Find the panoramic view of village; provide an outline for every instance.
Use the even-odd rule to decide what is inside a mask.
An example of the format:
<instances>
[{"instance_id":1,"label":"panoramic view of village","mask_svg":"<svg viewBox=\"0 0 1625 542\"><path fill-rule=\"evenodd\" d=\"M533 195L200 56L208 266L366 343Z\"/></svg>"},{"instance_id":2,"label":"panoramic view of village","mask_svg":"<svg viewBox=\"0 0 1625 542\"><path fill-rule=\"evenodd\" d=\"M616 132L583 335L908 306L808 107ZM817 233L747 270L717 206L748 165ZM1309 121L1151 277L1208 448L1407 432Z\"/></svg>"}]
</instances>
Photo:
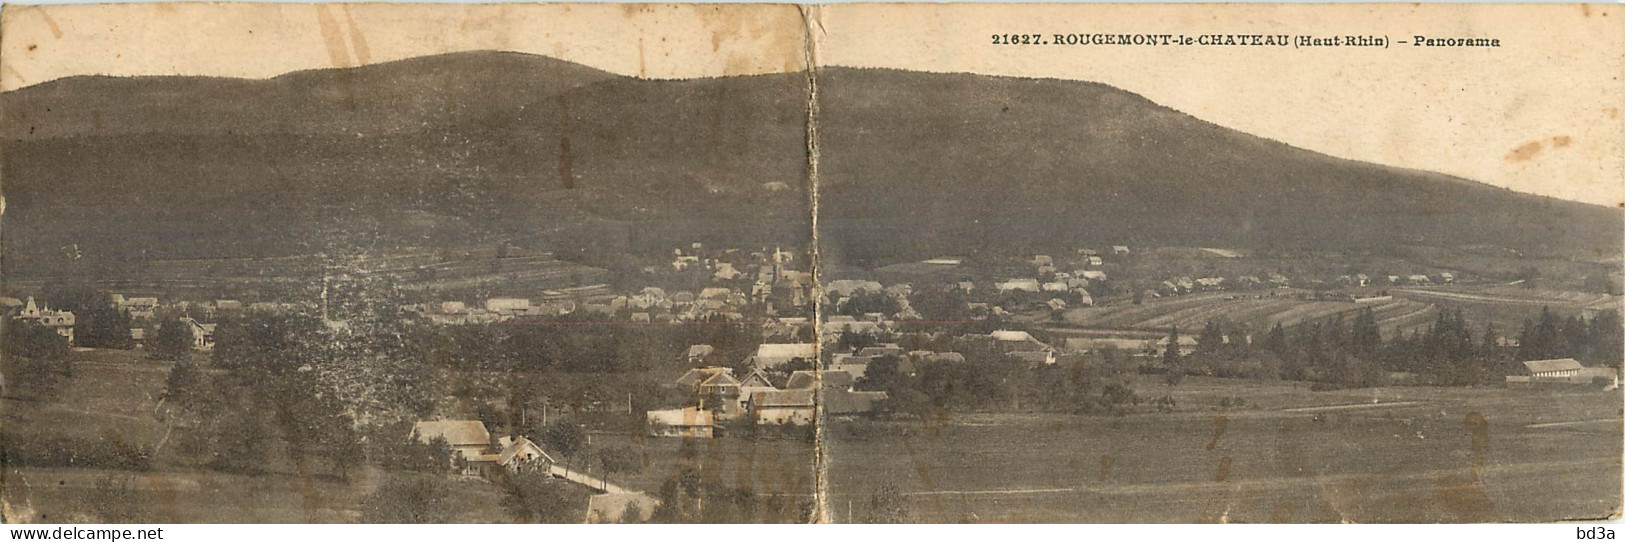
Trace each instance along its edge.
<instances>
[{"instance_id":1,"label":"panoramic view of village","mask_svg":"<svg viewBox=\"0 0 1625 542\"><path fill-rule=\"evenodd\" d=\"M658 78L624 75L540 54L470 50L253 77L71 74L11 85L0 96L4 213L0 292L0 512L8 523L1232 523L1541 522L1617 517L1621 501L1625 209L1496 187L1449 175L1336 158L1210 123L1123 89L1088 81L854 67L787 67L739 75ZM1055 137L1016 137L1036 127Z\"/></svg>"}]
</instances>

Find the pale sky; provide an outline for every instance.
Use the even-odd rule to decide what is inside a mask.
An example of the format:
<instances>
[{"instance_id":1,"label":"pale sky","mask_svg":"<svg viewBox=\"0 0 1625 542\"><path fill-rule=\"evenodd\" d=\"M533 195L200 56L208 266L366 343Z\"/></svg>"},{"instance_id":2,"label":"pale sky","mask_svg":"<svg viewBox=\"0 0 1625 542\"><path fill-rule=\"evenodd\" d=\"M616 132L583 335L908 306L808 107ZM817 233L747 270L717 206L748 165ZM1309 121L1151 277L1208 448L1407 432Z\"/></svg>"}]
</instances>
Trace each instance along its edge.
<instances>
[{"instance_id":1,"label":"pale sky","mask_svg":"<svg viewBox=\"0 0 1625 542\"><path fill-rule=\"evenodd\" d=\"M819 64L1076 79L1104 82L1218 124L1335 156L1448 173L1512 189L1607 205L1625 205L1625 81L1625 15L1618 6L1434 5L842 5L818 8L815 20ZM505 5L117 4L39 7L6 6L0 34L0 90L81 74L268 77L295 70L373 63L444 52L490 49L543 54L627 75L665 79L800 70L805 64L804 22L796 7L779 5ZM1500 48L1322 48L1086 46L991 46L994 33L1307 34L1323 35L1374 34L1405 41L1417 34L1500 38Z\"/></svg>"}]
</instances>

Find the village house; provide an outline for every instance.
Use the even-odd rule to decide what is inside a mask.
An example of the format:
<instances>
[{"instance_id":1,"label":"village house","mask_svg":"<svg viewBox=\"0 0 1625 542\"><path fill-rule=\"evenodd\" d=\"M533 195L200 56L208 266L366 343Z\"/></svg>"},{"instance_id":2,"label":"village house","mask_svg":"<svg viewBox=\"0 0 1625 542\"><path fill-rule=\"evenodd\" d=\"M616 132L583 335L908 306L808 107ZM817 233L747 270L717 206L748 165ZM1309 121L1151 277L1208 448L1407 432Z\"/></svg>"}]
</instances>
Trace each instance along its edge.
<instances>
[{"instance_id":1,"label":"village house","mask_svg":"<svg viewBox=\"0 0 1625 542\"><path fill-rule=\"evenodd\" d=\"M709 356L713 354L716 349L710 345L698 344L700 345L691 345L686 352L685 359L688 364L695 365L703 364Z\"/></svg>"},{"instance_id":2,"label":"village house","mask_svg":"<svg viewBox=\"0 0 1625 542\"><path fill-rule=\"evenodd\" d=\"M894 343L885 343L874 345L861 348L856 353L857 356L867 356L871 357L888 356L901 356L906 352L902 347Z\"/></svg>"},{"instance_id":3,"label":"village house","mask_svg":"<svg viewBox=\"0 0 1625 542\"><path fill-rule=\"evenodd\" d=\"M423 444L432 444L438 439L444 440L452 452L452 464L456 465L460 457L464 465L462 473L466 475L480 475L488 473L490 467L497 465L500 456L488 452L491 447L491 437L483 423L477 420L434 420L417 422L408 438Z\"/></svg>"},{"instance_id":4,"label":"village house","mask_svg":"<svg viewBox=\"0 0 1625 542\"><path fill-rule=\"evenodd\" d=\"M749 406L754 416L753 423L772 425L807 425L813 422L815 415L815 390L804 389L800 390L784 390L760 391L751 395Z\"/></svg>"},{"instance_id":5,"label":"village house","mask_svg":"<svg viewBox=\"0 0 1625 542\"><path fill-rule=\"evenodd\" d=\"M662 437L713 438L715 434L715 421L712 412L694 407L686 407L678 409L652 410L645 413L650 436Z\"/></svg>"},{"instance_id":6,"label":"village house","mask_svg":"<svg viewBox=\"0 0 1625 542\"><path fill-rule=\"evenodd\" d=\"M490 298L485 301L484 306L487 311L496 313L517 314L522 315L528 313L531 309L532 305L530 299L514 298Z\"/></svg>"},{"instance_id":7,"label":"village house","mask_svg":"<svg viewBox=\"0 0 1625 542\"><path fill-rule=\"evenodd\" d=\"M500 451L498 455L497 464L511 472L525 472L544 471L557 461L545 452L542 448L526 437L520 437L516 440L511 437L500 437L499 442Z\"/></svg>"},{"instance_id":8,"label":"village house","mask_svg":"<svg viewBox=\"0 0 1625 542\"><path fill-rule=\"evenodd\" d=\"M74 343L74 332L75 316L73 312L53 310L46 306L37 305L33 297L28 297L24 302L23 306L14 317L14 319L33 322L50 329L67 340L70 345Z\"/></svg>"},{"instance_id":9,"label":"village house","mask_svg":"<svg viewBox=\"0 0 1625 542\"><path fill-rule=\"evenodd\" d=\"M1047 365L1055 363L1054 348L1038 340L1025 331L998 330L990 333L986 336L991 340L997 349L1011 359L1017 361Z\"/></svg>"},{"instance_id":10,"label":"village house","mask_svg":"<svg viewBox=\"0 0 1625 542\"><path fill-rule=\"evenodd\" d=\"M1126 255L1131 253L1129 247L1121 245L1112 245L1112 251L1114 255Z\"/></svg>"},{"instance_id":11,"label":"village house","mask_svg":"<svg viewBox=\"0 0 1625 542\"><path fill-rule=\"evenodd\" d=\"M1198 343L1195 337L1187 335L1182 335L1178 337L1178 352L1183 356L1187 356L1195 353ZM1159 354L1167 350L1169 343L1169 337L1163 337L1155 342L1155 352Z\"/></svg>"},{"instance_id":12,"label":"village house","mask_svg":"<svg viewBox=\"0 0 1625 542\"><path fill-rule=\"evenodd\" d=\"M1522 365L1527 375L1510 375L1506 377L1506 385L1510 388L1545 386L1580 386L1597 384L1608 390L1617 389L1619 382L1619 372L1611 367L1587 367L1572 358L1523 361Z\"/></svg>"},{"instance_id":13,"label":"village house","mask_svg":"<svg viewBox=\"0 0 1625 542\"><path fill-rule=\"evenodd\" d=\"M1000 293L1018 291L1036 293L1041 291L1040 283L1035 279L1012 279L995 284Z\"/></svg>"},{"instance_id":14,"label":"village house","mask_svg":"<svg viewBox=\"0 0 1625 542\"><path fill-rule=\"evenodd\" d=\"M750 360L754 367L761 369L776 367L797 359L812 361L817 360L817 346L812 343L792 343L790 344L761 344Z\"/></svg>"},{"instance_id":15,"label":"village house","mask_svg":"<svg viewBox=\"0 0 1625 542\"><path fill-rule=\"evenodd\" d=\"M722 280L729 281L737 279L743 274L734 267L732 263L722 262L717 265L717 269L713 274L713 278L717 280Z\"/></svg>"},{"instance_id":16,"label":"village house","mask_svg":"<svg viewBox=\"0 0 1625 542\"><path fill-rule=\"evenodd\" d=\"M181 320L183 324L187 326L192 339L192 349L202 351L209 351L213 349L216 324L212 323L201 323L189 317Z\"/></svg>"},{"instance_id":17,"label":"village house","mask_svg":"<svg viewBox=\"0 0 1625 542\"><path fill-rule=\"evenodd\" d=\"M134 297L126 298L120 294L113 294L112 297L115 305L119 310L128 311L132 318L147 318L149 319L154 317L159 304L157 297Z\"/></svg>"},{"instance_id":18,"label":"village house","mask_svg":"<svg viewBox=\"0 0 1625 542\"><path fill-rule=\"evenodd\" d=\"M785 389L812 389L821 385L827 389L851 389L855 383L858 376L847 370L826 369L822 371L801 370L793 372L787 382Z\"/></svg>"}]
</instances>

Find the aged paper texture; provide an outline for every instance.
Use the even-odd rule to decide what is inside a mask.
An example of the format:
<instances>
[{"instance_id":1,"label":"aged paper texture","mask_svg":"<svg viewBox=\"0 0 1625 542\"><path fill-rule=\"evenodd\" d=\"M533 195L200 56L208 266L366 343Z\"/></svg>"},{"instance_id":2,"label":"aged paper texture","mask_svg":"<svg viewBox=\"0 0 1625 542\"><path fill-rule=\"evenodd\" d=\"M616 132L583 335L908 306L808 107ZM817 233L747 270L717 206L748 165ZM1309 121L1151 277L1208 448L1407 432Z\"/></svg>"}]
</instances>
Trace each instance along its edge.
<instances>
[{"instance_id":1,"label":"aged paper texture","mask_svg":"<svg viewBox=\"0 0 1625 542\"><path fill-rule=\"evenodd\" d=\"M0 16L0 414L0 512L7 523L1133 523L1542 522L1616 518L1621 507L1623 294L1625 290L1625 34L1617 5L157 4L6 6Z\"/></svg>"}]
</instances>

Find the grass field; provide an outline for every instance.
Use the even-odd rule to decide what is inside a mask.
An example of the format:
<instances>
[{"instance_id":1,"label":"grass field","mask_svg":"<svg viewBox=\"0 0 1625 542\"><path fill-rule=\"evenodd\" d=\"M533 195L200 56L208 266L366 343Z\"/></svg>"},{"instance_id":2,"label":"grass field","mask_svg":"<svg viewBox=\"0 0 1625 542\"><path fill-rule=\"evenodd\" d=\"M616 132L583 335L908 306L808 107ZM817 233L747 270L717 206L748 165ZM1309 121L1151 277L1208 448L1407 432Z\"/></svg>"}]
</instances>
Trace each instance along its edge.
<instances>
[{"instance_id":1,"label":"grass field","mask_svg":"<svg viewBox=\"0 0 1625 542\"><path fill-rule=\"evenodd\" d=\"M143 517L159 523L255 523L352 522L358 520L362 503L383 477L405 475L368 468L344 482L326 474L307 475L269 464L270 473L254 477L187 467L169 458L182 427L171 434L167 423L157 413L170 366L147 359L141 352L109 350L78 350L70 354L75 374L48 391L21 389L12 364L6 364L8 388L0 399L5 418L0 427L0 448L8 443L40 438L61 438L78 442L113 441L155 450L152 470L143 472L85 467L34 467L5 464L0 472L0 509L6 522L78 523L107 521L108 509L126 517ZM455 479L449 481L454 522L512 522L501 504L502 490L483 480ZM98 488L98 483L126 488L122 494L113 494Z\"/></svg>"},{"instance_id":2,"label":"grass field","mask_svg":"<svg viewBox=\"0 0 1625 542\"><path fill-rule=\"evenodd\" d=\"M1069 328L1133 331L1166 331L1171 325L1186 330L1201 329L1208 321L1222 318L1233 322L1244 323L1255 329L1266 330L1278 323L1289 327L1306 322L1330 318L1340 313L1349 319L1368 307L1373 310L1383 331L1390 334L1432 322L1437 313L1435 304L1424 301L1398 298L1366 304L1341 301L1319 301L1300 299L1287 291L1264 290L1243 293L1211 292L1149 300L1139 305L1121 303L1107 306L1077 308L1066 311L1064 323L1056 327L1062 329Z\"/></svg>"},{"instance_id":3,"label":"grass field","mask_svg":"<svg viewBox=\"0 0 1625 542\"><path fill-rule=\"evenodd\" d=\"M594 447L628 445L642 452L645 459L643 472L610 476L610 482L656 495L665 481L680 476L685 462L690 461L697 466L703 480L720 483L732 488L748 490L759 495L784 494L798 504L816 492L813 467L815 458L813 443L802 439L777 437L750 439L735 436L711 439L691 439L648 437L642 438L630 435L594 435Z\"/></svg>"},{"instance_id":4,"label":"grass field","mask_svg":"<svg viewBox=\"0 0 1625 542\"><path fill-rule=\"evenodd\" d=\"M1208 321L1221 318L1250 325L1253 329L1266 330L1278 323L1289 327L1306 322L1328 319L1342 313L1348 319L1368 307L1372 309L1385 336L1390 337L1402 332L1412 332L1432 324L1441 308L1461 309L1476 333L1492 322L1502 336L1515 337L1524 320L1538 318L1541 309L1548 307L1561 316L1592 314L1597 311L1622 308L1621 298L1610 295L1546 289L1527 289L1505 286L1450 286L1433 288L1405 288L1392 290L1392 299L1367 303L1304 300L1294 296L1297 290L1234 292L1210 292L1147 300L1139 305L1120 303L1106 306L1076 308L1066 311L1064 322L1048 323L1047 313L1027 316L1029 320L1062 332L1068 329L1117 330L1122 332L1165 331L1172 325L1184 330L1201 329Z\"/></svg>"},{"instance_id":5,"label":"grass field","mask_svg":"<svg viewBox=\"0 0 1625 542\"><path fill-rule=\"evenodd\" d=\"M1434 522L1541 521L1602 517L1617 513L1620 504L1621 398L1617 391L1542 392L1495 389L1390 388L1316 393L1296 384L1189 378L1177 388L1139 381L1141 394L1168 394L1179 400L1180 412L1107 417L1036 414L955 415L932 423L870 422L879 427L854 428L866 422L833 422L829 429L831 508L835 522L861 521L868 499L881 485L892 484L907 495L912 520L931 522ZM1245 397L1246 408L1219 409L1224 397Z\"/></svg>"}]
</instances>

